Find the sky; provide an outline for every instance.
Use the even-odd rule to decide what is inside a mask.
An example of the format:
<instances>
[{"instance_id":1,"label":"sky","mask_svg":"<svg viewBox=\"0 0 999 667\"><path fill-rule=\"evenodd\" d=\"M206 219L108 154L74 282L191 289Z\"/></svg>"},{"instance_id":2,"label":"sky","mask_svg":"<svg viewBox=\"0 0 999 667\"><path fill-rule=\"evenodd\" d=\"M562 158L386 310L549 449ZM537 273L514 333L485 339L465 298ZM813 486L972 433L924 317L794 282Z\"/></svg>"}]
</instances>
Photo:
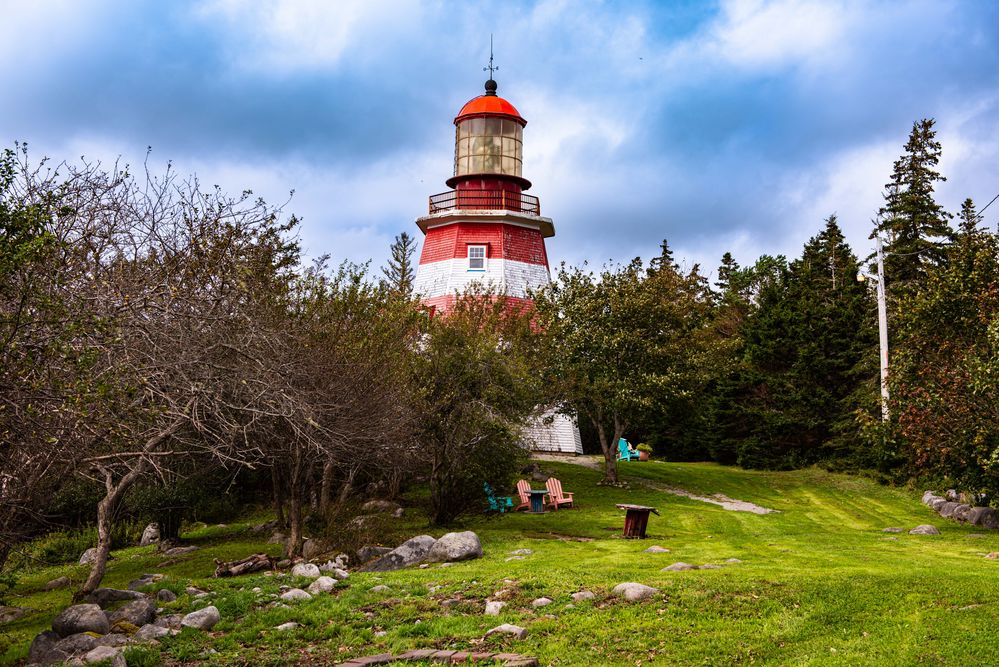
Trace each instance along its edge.
<instances>
[{"instance_id":1,"label":"sky","mask_svg":"<svg viewBox=\"0 0 999 667\"><path fill-rule=\"evenodd\" d=\"M982 206L999 193L999 3L991 0L864 1L756 0L662 2L337 0L0 0L0 146L26 141L34 157L143 163L148 146L154 171L167 165L236 194L246 188L302 218L300 239L308 255L383 265L392 239L403 230L422 238L414 220L427 212L427 196L444 191L453 167L454 117L465 101L481 94L493 34L499 91L528 121L524 136L524 174L557 232L547 243L550 261L595 264L653 256L665 237L686 267L698 262L709 275L727 250L744 266L763 253L796 257L834 212L858 256L869 254L871 220L914 120L935 117L943 152L938 200L953 213L967 196ZM983 217L993 229L999 222L999 201Z\"/></svg>"}]
</instances>

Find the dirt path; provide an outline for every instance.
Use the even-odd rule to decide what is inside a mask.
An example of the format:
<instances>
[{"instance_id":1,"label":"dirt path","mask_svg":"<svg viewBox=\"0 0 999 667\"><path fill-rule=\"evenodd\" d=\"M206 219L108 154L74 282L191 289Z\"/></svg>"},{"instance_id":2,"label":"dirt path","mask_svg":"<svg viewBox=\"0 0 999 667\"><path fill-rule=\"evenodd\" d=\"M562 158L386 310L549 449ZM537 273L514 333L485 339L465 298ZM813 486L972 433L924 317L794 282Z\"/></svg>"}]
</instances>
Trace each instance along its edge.
<instances>
[{"instance_id":1,"label":"dirt path","mask_svg":"<svg viewBox=\"0 0 999 667\"><path fill-rule=\"evenodd\" d=\"M648 488L719 506L726 510L746 512L762 515L779 512L776 510L763 507L750 502L730 498L723 494L718 493L707 496L701 496L679 488L660 484L647 480L640 480L640 483ZM551 461L576 464L599 471L603 470L603 459L598 456L564 456L536 453L531 458L546 461Z\"/></svg>"}]
</instances>

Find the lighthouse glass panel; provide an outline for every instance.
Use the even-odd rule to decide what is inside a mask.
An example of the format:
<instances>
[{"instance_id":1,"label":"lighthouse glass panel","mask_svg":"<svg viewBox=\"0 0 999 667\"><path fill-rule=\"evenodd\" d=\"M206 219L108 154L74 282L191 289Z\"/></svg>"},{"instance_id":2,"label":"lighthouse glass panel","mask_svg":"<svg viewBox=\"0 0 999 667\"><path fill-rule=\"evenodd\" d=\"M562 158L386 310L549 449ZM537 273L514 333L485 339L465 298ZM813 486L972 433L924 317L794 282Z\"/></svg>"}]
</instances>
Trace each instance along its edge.
<instances>
[{"instance_id":1,"label":"lighthouse glass panel","mask_svg":"<svg viewBox=\"0 0 999 667\"><path fill-rule=\"evenodd\" d=\"M500 174L516 176L522 176L522 127L515 121L503 118L472 118L460 122L456 130L455 171L456 176L472 174Z\"/></svg>"}]
</instances>

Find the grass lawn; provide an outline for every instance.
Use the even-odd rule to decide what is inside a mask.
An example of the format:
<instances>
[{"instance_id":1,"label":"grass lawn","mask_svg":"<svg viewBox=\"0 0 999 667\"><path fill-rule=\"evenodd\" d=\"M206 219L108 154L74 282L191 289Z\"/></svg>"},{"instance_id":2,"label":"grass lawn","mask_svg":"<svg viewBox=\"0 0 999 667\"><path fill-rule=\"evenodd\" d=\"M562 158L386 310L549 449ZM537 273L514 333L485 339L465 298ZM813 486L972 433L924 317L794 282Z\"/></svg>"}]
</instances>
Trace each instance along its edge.
<instances>
[{"instance_id":1,"label":"grass lawn","mask_svg":"<svg viewBox=\"0 0 999 667\"><path fill-rule=\"evenodd\" d=\"M210 591L223 619L210 635L188 630L163 642L162 664L185 663L255 665L326 664L356 656L421 648L513 652L534 656L547 665L735 665L999 665L999 561L984 559L986 553L999 550L999 534L942 520L918 502L918 492L881 487L865 479L813 470L779 473L751 472L709 464L623 462L621 469L631 489L598 488L599 472L578 465L544 462L576 496L580 508L539 515L519 514L469 520L462 528L478 532L486 555L478 561L378 574L355 573L332 593L285 608L266 607L281 585L309 583L280 575L211 580L212 558L228 560L264 550L276 556L280 548L248 533L247 526L266 517L248 517L245 524L206 528L184 536L204 548L168 564L150 547L116 551L104 585L121 586L145 571L169 575L157 585L181 592L188 582ZM70 599L69 591L40 592L43 583L64 573L80 581L85 569L73 566L36 571L24 576L7 603L40 611L3 628L7 644L0 663L24 658L30 641ZM660 491L666 485L701 494L720 493L781 511L767 516L737 512ZM656 506L662 515L651 517L646 541L620 539L624 514L613 505L626 502ZM616 583L640 582L661 590L652 600L628 604L609 595ZM387 542L425 532L438 536L444 531L428 529L419 511L409 511ZM487 628L509 622L528 628L527 639L483 637ZM661 568L676 562L722 565L721 569L665 572ZM508 601L499 618L482 615L486 598ZM940 536L908 536L908 529L927 522L940 527ZM156 651L133 652L130 664L156 664ZM567 609L571 592L589 589L596 597ZM168 609L187 612L200 604L183 594ZM545 595L555 602L535 610L530 601ZM534 551L522 560L507 560L516 548ZM302 627L282 633L273 627L294 620ZM672 550L669 554L644 553L654 543ZM903 534L883 534L886 526L905 527ZM370 592L377 583L391 587L386 593Z\"/></svg>"}]
</instances>

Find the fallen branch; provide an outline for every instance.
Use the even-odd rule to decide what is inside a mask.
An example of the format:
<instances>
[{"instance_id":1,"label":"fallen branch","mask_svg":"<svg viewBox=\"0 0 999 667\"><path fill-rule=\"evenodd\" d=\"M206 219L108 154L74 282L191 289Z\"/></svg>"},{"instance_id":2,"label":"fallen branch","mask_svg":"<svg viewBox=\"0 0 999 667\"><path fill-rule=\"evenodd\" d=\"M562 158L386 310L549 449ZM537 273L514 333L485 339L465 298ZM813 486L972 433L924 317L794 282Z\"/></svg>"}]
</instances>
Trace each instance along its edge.
<instances>
[{"instance_id":1,"label":"fallen branch","mask_svg":"<svg viewBox=\"0 0 999 667\"><path fill-rule=\"evenodd\" d=\"M268 569L272 569L277 561L266 554L254 554L248 557L238 561L225 562L215 559L216 569L214 575L217 578L238 576Z\"/></svg>"}]
</instances>

